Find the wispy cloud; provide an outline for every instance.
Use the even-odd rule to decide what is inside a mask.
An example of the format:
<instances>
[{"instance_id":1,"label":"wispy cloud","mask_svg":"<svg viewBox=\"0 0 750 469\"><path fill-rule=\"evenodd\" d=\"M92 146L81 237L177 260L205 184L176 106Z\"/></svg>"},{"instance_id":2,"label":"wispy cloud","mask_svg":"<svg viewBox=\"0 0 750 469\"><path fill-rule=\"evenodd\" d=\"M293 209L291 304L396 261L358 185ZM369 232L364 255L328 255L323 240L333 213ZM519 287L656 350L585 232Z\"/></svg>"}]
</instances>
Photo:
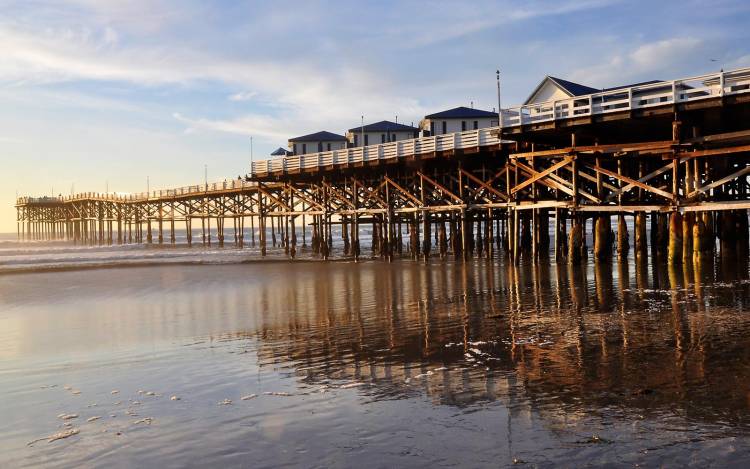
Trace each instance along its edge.
<instances>
[{"instance_id":1,"label":"wispy cloud","mask_svg":"<svg viewBox=\"0 0 750 469\"><path fill-rule=\"evenodd\" d=\"M230 133L240 135L259 137L269 140L278 140L285 141L289 136L287 129L290 122L281 120L267 115L252 115L239 117L234 119L219 120L213 120L205 118L193 118L185 116L180 113L174 113L173 116L176 120L186 125L186 132L190 133L200 130L206 130Z\"/></svg>"},{"instance_id":2,"label":"wispy cloud","mask_svg":"<svg viewBox=\"0 0 750 469\"><path fill-rule=\"evenodd\" d=\"M239 92L229 96L228 100L235 101L248 101L252 99L258 95L258 92L254 91L242 91L244 92Z\"/></svg>"},{"instance_id":3,"label":"wispy cloud","mask_svg":"<svg viewBox=\"0 0 750 469\"><path fill-rule=\"evenodd\" d=\"M598 9L623 1L621 0L561 0L553 2L532 0L522 2L493 0L476 2L459 6L453 1L444 1L410 4L414 8L405 12L399 9L399 13L413 20L405 24L400 22L391 27L385 26L391 34L401 37L407 47L418 48L446 42L481 32L485 30L544 17L564 15L594 9Z\"/></svg>"}]
</instances>

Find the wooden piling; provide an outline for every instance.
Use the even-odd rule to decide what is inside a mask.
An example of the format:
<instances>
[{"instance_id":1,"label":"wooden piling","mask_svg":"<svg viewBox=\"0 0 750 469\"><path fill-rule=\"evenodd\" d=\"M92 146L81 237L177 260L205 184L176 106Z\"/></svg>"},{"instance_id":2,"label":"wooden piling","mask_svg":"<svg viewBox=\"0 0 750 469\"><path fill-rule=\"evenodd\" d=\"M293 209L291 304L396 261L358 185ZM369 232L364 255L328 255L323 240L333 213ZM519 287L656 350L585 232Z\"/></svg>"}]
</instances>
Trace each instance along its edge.
<instances>
[{"instance_id":1,"label":"wooden piling","mask_svg":"<svg viewBox=\"0 0 750 469\"><path fill-rule=\"evenodd\" d=\"M597 261L606 261L610 259L611 253L610 233L611 229L611 223L609 215L600 215L595 218L594 231L594 256Z\"/></svg>"},{"instance_id":2,"label":"wooden piling","mask_svg":"<svg viewBox=\"0 0 750 469\"><path fill-rule=\"evenodd\" d=\"M578 217L574 217L570 231L568 245L568 262L573 265L580 264L582 259L583 241L582 239L583 235L582 225Z\"/></svg>"},{"instance_id":3,"label":"wooden piling","mask_svg":"<svg viewBox=\"0 0 750 469\"><path fill-rule=\"evenodd\" d=\"M647 221L645 212L636 212L634 219L635 245L635 254L637 258L646 258L648 251L647 233L646 226Z\"/></svg>"},{"instance_id":4,"label":"wooden piling","mask_svg":"<svg viewBox=\"0 0 750 469\"><path fill-rule=\"evenodd\" d=\"M679 212L671 212L669 223L669 236L668 255L667 260L670 265L676 265L682 263L682 252L683 236L682 217Z\"/></svg>"}]
</instances>

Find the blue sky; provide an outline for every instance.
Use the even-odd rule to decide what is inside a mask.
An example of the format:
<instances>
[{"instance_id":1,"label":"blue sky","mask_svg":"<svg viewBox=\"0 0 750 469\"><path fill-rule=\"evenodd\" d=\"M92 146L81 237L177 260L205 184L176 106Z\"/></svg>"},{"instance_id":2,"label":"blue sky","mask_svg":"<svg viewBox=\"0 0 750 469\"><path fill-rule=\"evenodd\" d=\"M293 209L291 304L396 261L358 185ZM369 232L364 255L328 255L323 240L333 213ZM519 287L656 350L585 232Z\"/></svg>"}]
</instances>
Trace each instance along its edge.
<instances>
[{"instance_id":1,"label":"blue sky","mask_svg":"<svg viewBox=\"0 0 750 469\"><path fill-rule=\"evenodd\" d=\"M37 195L106 189L127 192L145 191L147 175L153 189L201 182L205 163L212 181L248 172L250 134L257 159L286 144L286 138L320 130L343 133L365 115L366 122L386 119L417 123L424 114L471 103L489 110L496 105L494 70L501 68L503 107L520 103L547 73L599 88L651 79L670 79L750 65L750 3L746 1L624 1L606 0L508 1L250 2L171 0L118 0L0 1L0 196L0 231L15 231L14 193Z\"/></svg>"}]
</instances>

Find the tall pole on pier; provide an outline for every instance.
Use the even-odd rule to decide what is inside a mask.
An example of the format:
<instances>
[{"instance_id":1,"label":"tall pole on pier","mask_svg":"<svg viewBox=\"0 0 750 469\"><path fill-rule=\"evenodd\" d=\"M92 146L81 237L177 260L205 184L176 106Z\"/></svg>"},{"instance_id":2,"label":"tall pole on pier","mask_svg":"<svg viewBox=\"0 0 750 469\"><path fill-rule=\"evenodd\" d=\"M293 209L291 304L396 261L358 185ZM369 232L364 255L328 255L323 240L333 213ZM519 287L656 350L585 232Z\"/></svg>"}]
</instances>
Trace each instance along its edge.
<instances>
[{"instance_id":1,"label":"tall pole on pier","mask_svg":"<svg viewBox=\"0 0 750 469\"><path fill-rule=\"evenodd\" d=\"M204 181L205 189L206 191L208 186L207 183L207 164L204 164Z\"/></svg>"},{"instance_id":2,"label":"tall pole on pier","mask_svg":"<svg viewBox=\"0 0 750 469\"><path fill-rule=\"evenodd\" d=\"M364 117L362 114L361 119L361 141L360 143L363 148L364 146Z\"/></svg>"},{"instance_id":3,"label":"tall pole on pier","mask_svg":"<svg viewBox=\"0 0 750 469\"><path fill-rule=\"evenodd\" d=\"M500 132L502 132L503 125L502 120L501 100L500 83L500 70L496 70L497 92L498 117L498 124Z\"/></svg>"}]
</instances>

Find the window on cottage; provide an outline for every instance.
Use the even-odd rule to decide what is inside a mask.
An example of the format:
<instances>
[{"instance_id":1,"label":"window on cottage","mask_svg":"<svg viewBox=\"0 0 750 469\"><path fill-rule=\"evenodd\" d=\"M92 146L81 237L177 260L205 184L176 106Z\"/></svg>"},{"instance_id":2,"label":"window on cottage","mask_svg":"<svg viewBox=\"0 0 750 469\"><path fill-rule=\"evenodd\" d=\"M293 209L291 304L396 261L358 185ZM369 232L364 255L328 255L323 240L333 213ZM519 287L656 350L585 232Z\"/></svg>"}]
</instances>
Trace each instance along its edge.
<instances>
[{"instance_id":1,"label":"window on cottage","mask_svg":"<svg viewBox=\"0 0 750 469\"><path fill-rule=\"evenodd\" d=\"M391 141L395 142L396 140L396 134L392 134L392 136Z\"/></svg>"},{"instance_id":2,"label":"window on cottage","mask_svg":"<svg viewBox=\"0 0 750 469\"><path fill-rule=\"evenodd\" d=\"M365 134L364 137L364 146L368 146L369 144L369 135Z\"/></svg>"},{"instance_id":3,"label":"window on cottage","mask_svg":"<svg viewBox=\"0 0 750 469\"><path fill-rule=\"evenodd\" d=\"M327 151L331 151L331 143L327 143Z\"/></svg>"},{"instance_id":4,"label":"window on cottage","mask_svg":"<svg viewBox=\"0 0 750 469\"><path fill-rule=\"evenodd\" d=\"M479 128L478 125L478 121L474 120L476 121L473 121L473 129L476 130Z\"/></svg>"},{"instance_id":5,"label":"window on cottage","mask_svg":"<svg viewBox=\"0 0 750 469\"><path fill-rule=\"evenodd\" d=\"M381 143L386 143L386 134L381 134Z\"/></svg>"},{"instance_id":6,"label":"window on cottage","mask_svg":"<svg viewBox=\"0 0 750 469\"><path fill-rule=\"evenodd\" d=\"M355 134L354 137L354 145L355 147L358 146L358 135Z\"/></svg>"},{"instance_id":7,"label":"window on cottage","mask_svg":"<svg viewBox=\"0 0 750 469\"><path fill-rule=\"evenodd\" d=\"M466 121L462 121L461 123L462 131L466 131L467 130L466 125Z\"/></svg>"},{"instance_id":8,"label":"window on cottage","mask_svg":"<svg viewBox=\"0 0 750 469\"><path fill-rule=\"evenodd\" d=\"M446 121L442 121L442 133L445 134L447 133L447 125Z\"/></svg>"},{"instance_id":9,"label":"window on cottage","mask_svg":"<svg viewBox=\"0 0 750 469\"><path fill-rule=\"evenodd\" d=\"M302 154L307 154L306 146L307 145L303 143L302 146Z\"/></svg>"},{"instance_id":10,"label":"window on cottage","mask_svg":"<svg viewBox=\"0 0 750 469\"><path fill-rule=\"evenodd\" d=\"M431 135L435 135L435 124L434 122L430 122L430 133Z\"/></svg>"},{"instance_id":11,"label":"window on cottage","mask_svg":"<svg viewBox=\"0 0 750 469\"><path fill-rule=\"evenodd\" d=\"M297 149L297 144L295 144L297 143L293 144L293 152L296 156L298 154Z\"/></svg>"},{"instance_id":12,"label":"window on cottage","mask_svg":"<svg viewBox=\"0 0 750 469\"><path fill-rule=\"evenodd\" d=\"M318 142L318 152L322 152L323 150L323 144L322 142Z\"/></svg>"}]
</instances>

